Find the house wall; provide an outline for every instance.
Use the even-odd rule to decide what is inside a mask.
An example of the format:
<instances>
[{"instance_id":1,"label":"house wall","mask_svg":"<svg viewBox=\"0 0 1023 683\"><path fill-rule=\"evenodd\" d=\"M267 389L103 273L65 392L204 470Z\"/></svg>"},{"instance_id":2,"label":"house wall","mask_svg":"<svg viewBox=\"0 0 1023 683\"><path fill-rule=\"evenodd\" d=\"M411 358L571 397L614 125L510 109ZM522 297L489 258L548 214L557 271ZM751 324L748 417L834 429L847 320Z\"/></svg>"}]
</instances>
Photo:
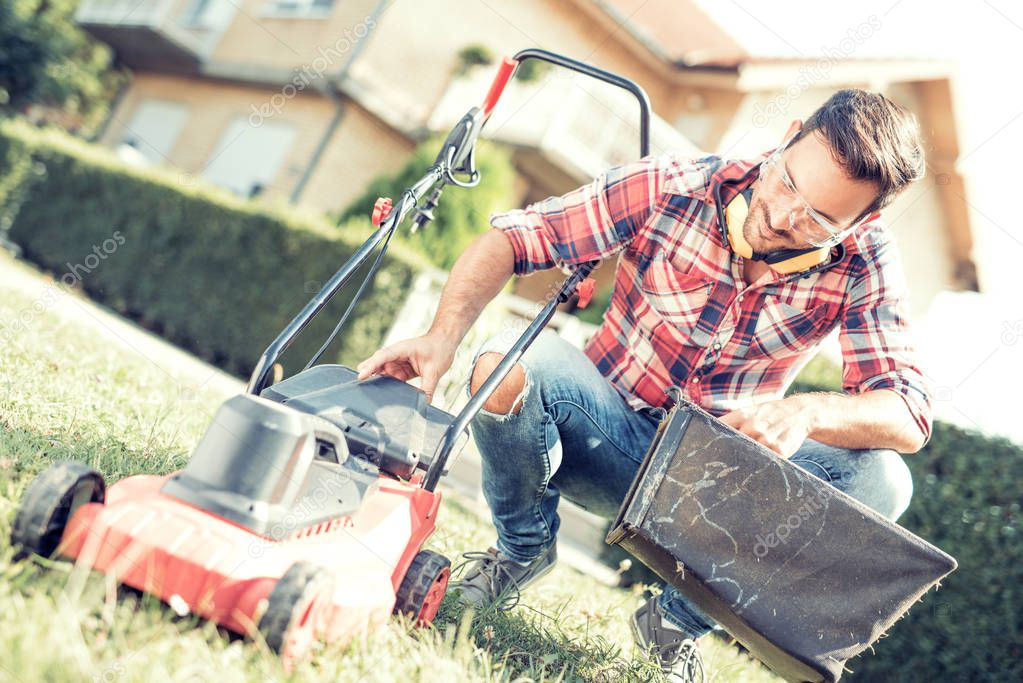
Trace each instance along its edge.
<instances>
[{"instance_id":1,"label":"house wall","mask_svg":"<svg viewBox=\"0 0 1023 683\"><path fill-rule=\"evenodd\" d=\"M645 86L656 112L683 131L708 152L734 156L753 155L776 145L792 118L804 118L831 94L832 88L807 88L792 99L775 90L745 94L728 88L734 77L671 71L640 56L629 41L606 22L565 2L533 0L498 5L441 0L424 3L396 0L372 26L368 20L377 2L365 0L339 1L328 18L268 17L266 0L245 0L211 56L214 63L242 65L250 73L335 73L350 55L352 42L374 29L357 63L356 76L374 86L382 104L423 118L409 123L403 134L382 122L377 115L350 101L303 193L302 203L314 209L339 210L360 193L372 177L399 169L415 146L407 133L421 125L452 79L459 50L470 44L485 44L499 57L529 46L553 47L557 51L628 76ZM233 118L249 116L282 92L280 88L249 86L211 79L140 73L114 115L104 141L117 144L133 112L146 97L184 103L191 113L167 160L189 173L200 174ZM970 244L961 227L954 234L942 204L949 201L948 189L936 188L940 174L932 172L885 211L901 249L911 289L911 314L921 317L938 291L961 284L961 263ZM309 89L285 101L269 120L293 127L296 133L283 163L263 194L271 200L288 200L336 111L335 102ZM522 178L509 207L525 199L560 194L580 184L538 160L521 157ZM927 136L941 128L942 89L906 85L888 88L892 98L921 113ZM943 169L955 149L947 138L928 138ZM546 284L522 282L518 292L542 291ZM536 97L558 97L541 89ZM609 268L597 273L602 279L610 276ZM457 17L458 21L445 24L443 17Z\"/></svg>"},{"instance_id":2,"label":"house wall","mask_svg":"<svg viewBox=\"0 0 1023 683\"><path fill-rule=\"evenodd\" d=\"M326 98L313 94L300 94L287 101L278 114L265 118L254 116L252 108L267 102L280 91L262 87L248 86L203 79L148 73L136 73L131 88L114 113L103 139L104 144L115 146L130 132L131 119L140 104L148 99L176 102L186 107L188 114L184 127L167 157L167 163L193 175L201 175L213 158L214 151L232 122L239 118L262 125L263 121L291 127L295 133L292 143L270 184L264 190L263 196L272 199L286 199L299 177L334 109L334 105ZM246 144L246 135L242 134L231 142L232 146Z\"/></svg>"},{"instance_id":3,"label":"house wall","mask_svg":"<svg viewBox=\"0 0 1023 683\"><path fill-rule=\"evenodd\" d=\"M371 180L381 174L395 173L406 164L415 147L414 143L391 129L353 103L349 103L345 108L341 124L328 143L301 197L301 204L323 210L338 211L347 206L362 193Z\"/></svg>"},{"instance_id":4,"label":"house wall","mask_svg":"<svg viewBox=\"0 0 1023 683\"><path fill-rule=\"evenodd\" d=\"M232 0L241 7L231 24L224 32L210 57L211 61L232 64L254 65L271 69L288 69L307 66L328 74L336 73L350 54L355 41L373 27L369 19L377 0L337 0L329 15L321 17L290 17L273 14L270 0ZM412 4L407 1L396 0L389 11L400 11L402 5Z\"/></svg>"},{"instance_id":5,"label":"house wall","mask_svg":"<svg viewBox=\"0 0 1023 683\"><path fill-rule=\"evenodd\" d=\"M294 131L294 138L272 181L260 195L270 201L287 201L337 110L334 102L315 93L302 93L285 102L278 112L265 118L252 112L280 94L280 90L179 76L143 73L134 76L131 88L114 113L101 142L114 147L131 133L131 121L140 104L148 100L157 100L177 103L187 108L188 114L185 124L165 162L191 175L200 176L214 158L217 146L233 121L241 117L250 124L272 124L288 126ZM302 195L302 204L317 210L338 211L352 201L377 174L395 171L403 165L414 147L413 143L384 125L352 102L344 107L342 123L331 137L317 166ZM246 145L244 133L230 145Z\"/></svg>"}]
</instances>

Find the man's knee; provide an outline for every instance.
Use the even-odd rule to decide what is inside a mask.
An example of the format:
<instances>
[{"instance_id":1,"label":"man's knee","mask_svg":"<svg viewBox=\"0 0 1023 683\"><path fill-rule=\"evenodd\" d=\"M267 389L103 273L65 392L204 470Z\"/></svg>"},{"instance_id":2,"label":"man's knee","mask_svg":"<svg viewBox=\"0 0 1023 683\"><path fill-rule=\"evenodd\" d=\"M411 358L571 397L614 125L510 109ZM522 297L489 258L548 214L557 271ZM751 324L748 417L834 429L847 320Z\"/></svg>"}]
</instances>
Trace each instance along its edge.
<instances>
[{"instance_id":1,"label":"man's knee","mask_svg":"<svg viewBox=\"0 0 1023 683\"><path fill-rule=\"evenodd\" d=\"M484 404L484 409L491 412L501 414L516 414L521 410L523 390L525 385L525 372L521 364L516 363ZM504 353L486 352L479 356L473 369L470 385L470 391L474 396L504 357Z\"/></svg>"},{"instance_id":2,"label":"man's knee","mask_svg":"<svg viewBox=\"0 0 1023 683\"><path fill-rule=\"evenodd\" d=\"M856 497L873 509L892 521L897 520L909 506L913 493L913 485L911 473L902 456L894 450L884 449L874 449L862 453L859 458Z\"/></svg>"}]
</instances>

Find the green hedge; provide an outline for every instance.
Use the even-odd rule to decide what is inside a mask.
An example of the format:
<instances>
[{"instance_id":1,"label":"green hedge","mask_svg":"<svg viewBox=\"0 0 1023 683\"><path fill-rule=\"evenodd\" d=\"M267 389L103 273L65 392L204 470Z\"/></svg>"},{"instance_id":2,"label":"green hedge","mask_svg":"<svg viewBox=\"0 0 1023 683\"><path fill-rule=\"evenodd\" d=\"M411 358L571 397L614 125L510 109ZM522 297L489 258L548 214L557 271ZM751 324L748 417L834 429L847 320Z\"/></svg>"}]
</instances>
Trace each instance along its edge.
<instances>
[{"instance_id":1,"label":"green hedge","mask_svg":"<svg viewBox=\"0 0 1023 683\"><path fill-rule=\"evenodd\" d=\"M17 188L0 184L0 208L16 209L9 235L28 258L107 305L230 372L246 376L265 347L372 231L367 219L351 219L340 230L322 220L254 206L214 189L193 187L171 172L127 168L106 151L53 131L42 131L11 120L0 123L0 178L22 178ZM393 242L374 284L367 291L330 355L350 365L376 350L419 267L411 251ZM296 372L327 336L355 290L350 284L299 338L283 359L286 374Z\"/></svg>"},{"instance_id":2,"label":"green hedge","mask_svg":"<svg viewBox=\"0 0 1023 683\"><path fill-rule=\"evenodd\" d=\"M848 678L857 681L1023 681L1023 520L1020 509L1023 474L1023 448L1003 438L987 438L976 432L937 422L927 447L905 459L913 474L915 492L910 506L899 523L957 558L960 567L922 600L875 647L876 655L855 659L848 665L855 673Z\"/></svg>"}]
</instances>

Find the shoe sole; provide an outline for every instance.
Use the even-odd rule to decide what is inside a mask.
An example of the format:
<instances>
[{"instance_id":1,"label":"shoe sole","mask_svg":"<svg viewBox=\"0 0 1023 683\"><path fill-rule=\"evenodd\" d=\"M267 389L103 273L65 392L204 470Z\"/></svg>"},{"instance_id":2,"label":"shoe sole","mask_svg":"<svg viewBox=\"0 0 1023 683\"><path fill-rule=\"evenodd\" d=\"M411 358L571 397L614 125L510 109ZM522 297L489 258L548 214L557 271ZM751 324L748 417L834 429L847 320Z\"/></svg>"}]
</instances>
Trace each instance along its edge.
<instances>
[{"instance_id":1,"label":"shoe sole","mask_svg":"<svg viewBox=\"0 0 1023 683\"><path fill-rule=\"evenodd\" d=\"M646 641L641 632L635 611L630 618L630 625L634 640L641 650L645 652L649 652L649 645Z\"/></svg>"}]
</instances>

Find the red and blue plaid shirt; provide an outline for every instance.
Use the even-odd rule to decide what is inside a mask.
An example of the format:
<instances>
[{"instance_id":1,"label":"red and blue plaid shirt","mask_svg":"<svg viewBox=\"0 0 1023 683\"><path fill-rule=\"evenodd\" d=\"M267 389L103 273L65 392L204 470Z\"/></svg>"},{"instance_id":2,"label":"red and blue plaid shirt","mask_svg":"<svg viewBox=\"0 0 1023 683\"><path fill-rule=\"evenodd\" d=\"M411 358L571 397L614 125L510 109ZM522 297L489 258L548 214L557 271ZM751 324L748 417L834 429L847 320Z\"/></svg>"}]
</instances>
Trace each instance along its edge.
<instances>
[{"instance_id":1,"label":"red and blue plaid shirt","mask_svg":"<svg viewBox=\"0 0 1023 683\"><path fill-rule=\"evenodd\" d=\"M817 273L781 275L771 270L746 287L741 274L743 259L731 251L720 234L714 189L725 204L756 179L764 154L751 160L727 160L714 156L686 160L667 153L610 169L589 184L560 197L552 197L521 209L493 215L490 223L508 236L515 254L514 272L519 275L619 255L612 296L602 324L583 351L634 409L671 404L664 390L673 384L682 387L687 398L717 416L745 405L779 399L831 330L838 326L843 359L843 389L850 394L888 388L901 395L926 441L931 433L931 393L917 365L906 309L907 288L896 246L879 219L863 224L832 253L843 257Z\"/></svg>"}]
</instances>

